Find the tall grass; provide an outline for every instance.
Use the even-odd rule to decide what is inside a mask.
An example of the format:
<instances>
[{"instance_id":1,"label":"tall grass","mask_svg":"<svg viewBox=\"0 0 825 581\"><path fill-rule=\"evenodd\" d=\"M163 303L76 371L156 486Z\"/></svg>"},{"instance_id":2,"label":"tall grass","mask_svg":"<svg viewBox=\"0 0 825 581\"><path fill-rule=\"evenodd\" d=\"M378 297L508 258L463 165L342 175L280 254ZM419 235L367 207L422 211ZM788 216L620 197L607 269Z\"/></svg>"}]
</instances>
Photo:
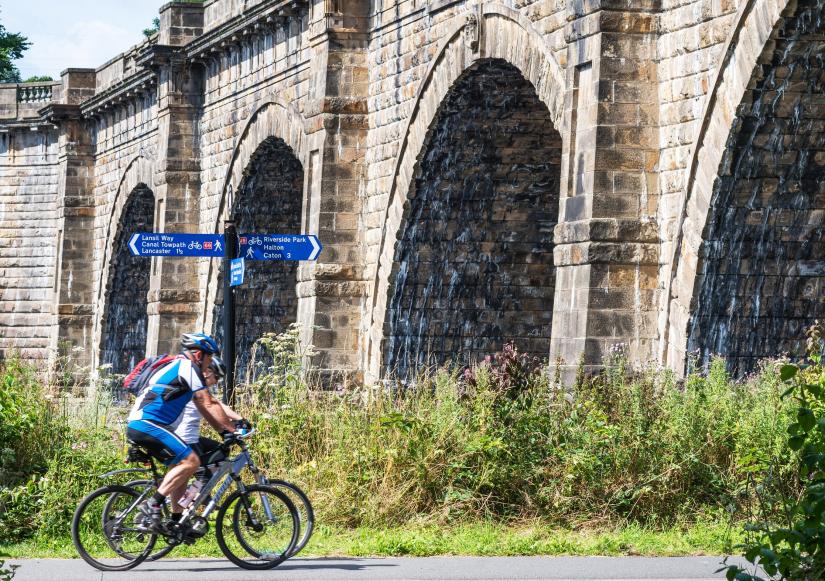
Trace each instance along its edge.
<instances>
[{"instance_id":1,"label":"tall grass","mask_svg":"<svg viewBox=\"0 0 825 581\"><path fill-rule=\"evenodd\" d=\"M631 374L621 357L610 361L605 375L580 381L570 390L551 384L545 371L510 350L461 376L443 370L421 379L408 389L384 386L320 393L309 391L289 370L301 356L295 349L289 357L288 337L282 337L274 370L241 393L243 410L263 432L255 448L269 470L296 480L309 490L326 521L349 526L389 526L413 519L442 522L478 518L516 519L539 518L561 524L634 522L662 526L735 506L751 472L763 468L771 458L781 456L790 411L772 365L745 383L731 382L721 361L715 362L707 376L692 376L682 384L662 370Z\"/></svg>"},{"instance_id":2,"label":"tall grass","mask_svg":"<svg viewBox=\"0 0 825 581\"><path fill-rule=\"evenodd\" d=\"M782 388L771 364L747 382L732 382L718 361L706 376L695 375L679 383L666 371L631 372L620 356L609 362L605 373L564 389L548 376L546 366L538 366L510 349L464 373L438 370L409 385L351 386L329 391L310 389L300 366L306 355L298 350L296 330L262 340L273 366L258 373L256 382L238 389L239 408L260 430L251 447L258 463L271 475L294 480L309 493L321 523L339 527L392 527L412 523L436 526L484 521L538 521L555 526L609 526L632 523L657 528L715 517L737 505L747 491L748 475L784 455L783 438L790 420L790 404L780 397ZM87 413L72 420L60 406L46 401L32 371L22 365L8 362L0 370L3 385L0 401L26 399L50 420L45 429L31 431L27 444L3 434L0 445L24 456L23 471L0 488L0 542L34 536L46 540L67 535L71 513L81 496L99 485L95 475L123 464L123 433L111 410L92 405Z\"/></svg>"}]
</instances>

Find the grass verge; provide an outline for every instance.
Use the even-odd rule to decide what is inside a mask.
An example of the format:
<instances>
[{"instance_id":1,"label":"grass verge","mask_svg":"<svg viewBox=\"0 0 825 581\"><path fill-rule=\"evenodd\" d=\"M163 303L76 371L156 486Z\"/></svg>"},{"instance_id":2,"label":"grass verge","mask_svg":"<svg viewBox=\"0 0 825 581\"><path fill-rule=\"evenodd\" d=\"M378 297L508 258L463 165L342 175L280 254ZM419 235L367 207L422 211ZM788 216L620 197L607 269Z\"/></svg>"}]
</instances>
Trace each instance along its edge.
<instances>
[{"instance_id":1,"label":"grass verge","mask_svg":"<svg viewBox=\"0 0 825 581\"><path fill-rule=\"evenodd\" d=\"M478 522L445 528L431 525L411 525L403 527L378 529L364 527L353 529L319 526L302 556L424 556L447 555L487 556L573 555L592 556L619 556L624 555L657 556L715 555L728 554L741 539L739 529L716 523L703 523L657 531L635 525L607 530L562 530L540 522L512 525ZM77 558L71 539L67 537L44 540L33 539L13 544L0 544L0 557L17 558ZM178 548L168 557L223 557L211 533L198 544Z\"/></svg>"}]
</instances>

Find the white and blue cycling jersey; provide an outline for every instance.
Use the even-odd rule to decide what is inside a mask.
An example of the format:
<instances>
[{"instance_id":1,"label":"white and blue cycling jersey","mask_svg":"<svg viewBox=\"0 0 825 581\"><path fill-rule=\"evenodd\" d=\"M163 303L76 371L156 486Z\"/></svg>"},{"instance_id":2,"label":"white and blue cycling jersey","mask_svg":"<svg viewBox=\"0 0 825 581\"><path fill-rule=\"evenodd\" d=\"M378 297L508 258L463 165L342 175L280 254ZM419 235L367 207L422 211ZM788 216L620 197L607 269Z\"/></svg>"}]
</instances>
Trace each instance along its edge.
<instances>
[{"instance_id":1,"label":"white and blue cycling jersey","mask_svg":"<svg viewBox=\"0 0 825 581\"><path fill-rule=\"evenodd\" d=\"M183 412L187 404L192 400L194 393L206 388L205 381L199 368L189 358L179 357L163 367L150 378L148 387L139 395L127 420L131 421L146 420L169 426L175 424Z\"/></svg>"}]
</instances>

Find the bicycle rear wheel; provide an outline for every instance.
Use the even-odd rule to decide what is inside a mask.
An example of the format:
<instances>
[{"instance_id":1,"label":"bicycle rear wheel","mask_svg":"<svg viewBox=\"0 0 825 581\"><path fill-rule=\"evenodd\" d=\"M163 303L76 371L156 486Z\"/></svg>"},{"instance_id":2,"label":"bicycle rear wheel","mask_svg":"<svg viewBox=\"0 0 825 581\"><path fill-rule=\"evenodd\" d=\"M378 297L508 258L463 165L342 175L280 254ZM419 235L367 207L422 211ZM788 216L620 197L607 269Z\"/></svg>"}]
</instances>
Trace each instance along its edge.
<instances>
[{"instance_id":1,"label":"bicycle rear wheel","mask_svg":"<svg viewBox=\"0 0 825 581\"><path fill-rule=\"evenodd\" d=\"M239 490L230 495L220 508L216 521L216 538L221 549L228 559L242 568L259 570L274 568L292 555L297 541L300 523L299 515L292 501L282 492L275 487L264 485L249 485L244 491Z\"/></svg>"},{"instance_id":2,"label":"bicycle rear wheel","mask_svg":"<svg viewBox=\"0 0 825 581\"><path fill-rule=\"evenodd\" d=\"M156 535L139 529L136 524L143 517L136 507L140 494L131 488L117 485L109 485L98 489L83 499L74 514L71 531L73 543L80 556L93 567L105 571L124 571L135 567L145 560L151 552L156 542Z\"/></svg>"},{"instance_id":3,"label":"bicycle rear wheel","mask_svg":"<svg viewBox=\"0 0 825 581\"><path fill-rule=\"evenodd\" d=\"M155 544L160 547L145 558L147 562L155 561L167 555L177 546L167 542L161 545ZM149 486L155 490L155 483L151 480L136 480L126 483L124 486L134 489L139 494L143 494ZM119 493L112 493L112 495L104 508L104 515L108 513L110 505L113 506L118 500ZM121 554L122 549L110 544L114 550L126 558L135 558L136 556L124 551ZM167 505L162 506L162 520L167 521L170 517L170 512ZM162 536L160 540L165 540Z\"/></svg>"},{"instance_id":4,"label":"bicycle rear wheel","mask_svg":"<svg viewBox=\"0 0 825 581\"><path fill-rule=\"evenodd\" d=\"M299 514L300 524L299 538L292 552L289 557L294 556L304 549L313 533L314 527L314 510L310 501L306 494L296 485L287 481L281 480L267 480L266 484L277 488L286 494L294 504Z\"/></svg>"}]
</instances>

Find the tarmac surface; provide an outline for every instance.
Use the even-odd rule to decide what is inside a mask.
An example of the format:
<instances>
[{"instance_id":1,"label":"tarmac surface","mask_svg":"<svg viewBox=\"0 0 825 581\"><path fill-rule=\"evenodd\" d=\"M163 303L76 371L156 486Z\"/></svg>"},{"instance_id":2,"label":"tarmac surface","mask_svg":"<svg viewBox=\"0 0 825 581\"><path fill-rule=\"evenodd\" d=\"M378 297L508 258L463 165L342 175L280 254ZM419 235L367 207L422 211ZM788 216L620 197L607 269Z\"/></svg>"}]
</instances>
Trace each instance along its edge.
<instances>
[{"instance_id":1,"label":"tarmac surface","mask_svg":"<svg viewBox=\"0 0 825 581\"><path fill-rule=\"evenodd\" d=\"M724 572L715 573L721 566L722 557L673 557L669 558L617 557L446 557L418 558L294 558L269 571L249 571L238 568L228 561L213 559L171 559L145 563L128 572L100 572L81 560L52 559L10 560L6 562L21 565L13 581L82 581L105 580L153 581L160 580L188 581L276 579L280 581L341 580L387 581L544 580L635 581L639 580L686 581L725 579Z\"/></svg>"}]
</instances>

